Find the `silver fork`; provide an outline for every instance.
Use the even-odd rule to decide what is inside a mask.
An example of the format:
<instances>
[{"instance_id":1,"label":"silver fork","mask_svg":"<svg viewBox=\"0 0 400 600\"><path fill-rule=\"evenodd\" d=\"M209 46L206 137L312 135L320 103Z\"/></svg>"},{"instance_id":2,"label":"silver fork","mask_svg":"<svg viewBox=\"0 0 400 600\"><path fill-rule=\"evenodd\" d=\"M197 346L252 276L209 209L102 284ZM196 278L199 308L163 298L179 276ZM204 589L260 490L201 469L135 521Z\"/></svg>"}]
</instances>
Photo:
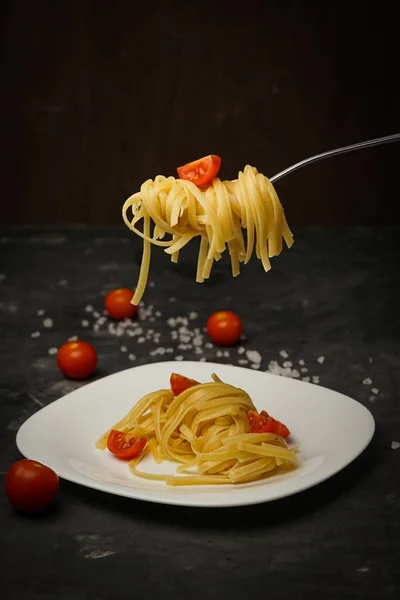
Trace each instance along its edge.
<instances>
[{"instance_id":1,"label":"silver fork","mask_svg":"<svg viewBox=\"0 0 400 600\"><path fill-rule=\"evenodd\" d=\"M392 142L399 141L400 139L400 133L378 138L354 144L321 153L300 161L282 171L270 178L270 182L274 182L304 166L325 158L357 150Z\"/></svg>"}]
</instances>

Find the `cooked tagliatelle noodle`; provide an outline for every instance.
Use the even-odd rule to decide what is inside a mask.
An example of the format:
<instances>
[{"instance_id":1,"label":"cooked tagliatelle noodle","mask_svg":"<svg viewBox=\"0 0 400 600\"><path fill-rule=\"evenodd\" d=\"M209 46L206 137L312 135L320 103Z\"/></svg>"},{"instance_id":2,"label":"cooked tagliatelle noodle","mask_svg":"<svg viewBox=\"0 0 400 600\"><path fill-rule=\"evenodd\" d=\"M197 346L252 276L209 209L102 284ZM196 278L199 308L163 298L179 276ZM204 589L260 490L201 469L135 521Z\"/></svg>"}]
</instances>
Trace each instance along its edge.
<instances>
[{"instance_id":1,"label":"cooked tagliatelle noodle","mask_svg":"<svg viewBox=\"0 0 400 600\"><path fill-rule=\"evenodd\" d=\"M249 433L248 411L256 410L247 392L223 382L214 374L212 382L195 385L175 396L171 390L166 389L153 392L143 397L127 415L97 441L96 446L102 450L106 449L108 437L111 431L129 432L136 436L145 436L148 441L146 448L138 457L130 461L129 465L134 474L140 477L153 480L164 480L167 485L238 484L259 480L269 475L281 473L295 468L297 464L296 449L290 449L282 436L272 433ZM143 457L150 452L157 464L167 459L179 463L176 475L156 475L140 470L138 466Z\"/></svg>"},{"instance_id":2,"label":"cooked tagliatelle noodle","mask_svg":"<svg viewBox=\"0 0 400 600\"><path fill-rule=\"evenodd\" d=\"M241 262L248 263L254 251L261 261L265 271L271 269L270 258L281 253L283 238L289 248L293 243L293 236L288 226L283 209L272 183L254 167L247 165L235 180L222 181L216 176L207 188L199 188L192 181L170 177L158 176L143 183L140 190L127 199L123 206L122 214L125 224L135 233L143 238L143 253L139 280L131 303L138 304L143 296L148 277L152 244L164 247L173 262L177 262L180 250L197 235L200 239L196 281L201 283L210 276L213 263L219 260L227 246L230 254L233 276L239 275ZM136 226L143 219L143 232ZM167 240L163 240L166 234L171 237ZM151 234L151 222L155 227ZM130 209L133 216L129 216Z\"/></svg>"}]
</instances>

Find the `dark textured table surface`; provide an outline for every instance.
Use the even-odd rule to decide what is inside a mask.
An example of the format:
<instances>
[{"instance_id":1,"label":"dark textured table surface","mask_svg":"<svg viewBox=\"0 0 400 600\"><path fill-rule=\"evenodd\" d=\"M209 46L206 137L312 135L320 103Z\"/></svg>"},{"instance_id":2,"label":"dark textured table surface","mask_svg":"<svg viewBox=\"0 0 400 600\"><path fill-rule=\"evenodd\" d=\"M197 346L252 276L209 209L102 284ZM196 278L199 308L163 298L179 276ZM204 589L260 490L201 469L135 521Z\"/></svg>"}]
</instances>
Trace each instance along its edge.
<instances>
[{"instance_id":1,"label":"dark textured table surface","mask_svg":"<svg viewBox=\"0 0 400 600\"><path fill-rule=\"evenodd\" d=\"M254 507L224 510L182 509L122 499L63 482L57 509L42 518L17 516L4 497L1 503L1 593L7 599L101 600L118 597L154 597L228 600L245 596L281 600L292 598L393 600L400 596L399 544L400 540L400 317L400 229L299 229L293 249L274 259L272 271L265 276L256 260L243 269L241 277L231 280L227 263L217 265L208 284L194 284L195 261L193 248L182 255L180 265L171 265L162 252L154 252L151 273L152 285L147 290L141 315L143 333L140 338L112 327L101 316L104 294L113 287L135 285L142 245L123 229L94 230L76 229L9 229L0 231L0 373L1 477L19 456L14 437L21 423L36 411L82 384L65 380L57 369L54 352L67 338L76 335L94 344L99 354L98 378L134 365L176 358L213 360L252 367L261 355L260 370L276 370L289 360L285 374L310 377L312 381L352 396L372 410L378 428L370 447L351 466L323 484L291 498ZM196 354L190 339L176 339L174 318L187 317L190 338L202 329L211 310L230 307L242 316L246 334L242 351L232 348L225 354L204 340Z\"/></svg>"}]
</instances>

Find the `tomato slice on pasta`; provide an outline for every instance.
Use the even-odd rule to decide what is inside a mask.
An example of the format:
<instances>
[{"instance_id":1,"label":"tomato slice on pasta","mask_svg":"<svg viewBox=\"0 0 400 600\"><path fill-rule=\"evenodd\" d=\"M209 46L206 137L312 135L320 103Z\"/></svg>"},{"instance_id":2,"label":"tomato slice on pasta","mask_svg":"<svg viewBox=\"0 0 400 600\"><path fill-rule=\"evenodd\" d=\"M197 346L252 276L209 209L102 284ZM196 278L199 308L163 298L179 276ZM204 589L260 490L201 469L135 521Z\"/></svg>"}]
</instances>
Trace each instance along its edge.
<instances>
[{"instance_id":1,"label":"tomato slice on pasta","mask_svg":"<svg viewBox=\"0 0 400 600\"><path fill-rule=\"evenodd\" d=\"M131 460L139 455L144 449L147 443L147 439L142 436L136 436L129 433L126 433L113 429L110 433L107 440L107 447L110 452L119 458L125 460Z\"/></svg>"},{"instance_id":2,"label":"tomato slice on pasta","mask_svg":"<svg viewBox=\"0 0 400 600\"><path fill-rule=\"evenodd\" d=\"M248 411L248 417L251 433L274 433L281 436L281 437L286 438L290 435L290 430L284 424L270 416L266 411L261 411L261 413L257 413L253 411Z\"/></svg>"},{"instance_id":3,"label":"tomato slice on pasta","mask_svg":"<svg viewBox=\"0 0 400 600\"><path fill-rule=\"evenodd\" d=\"M193 386L200 385L198 381L191 379L179 374L172 373L170 378L170 382L172 393L173 391L174 396L177 396L184 391Z\"/></svg>"},{"instance_id":4,"label":"tomato slice on pasta","mask_svg":"<svg viewBox=\"0 0 400 600\"><path fill-rule=\"evenodd\" d=\"M215 178L220 168L221 162L221 157L214 155L209 155L200 159L199 159L186 164L184 166L178 167L177 171L180 179L189 180L197 186L204 186Z\"/></svg>"}]
</instances>

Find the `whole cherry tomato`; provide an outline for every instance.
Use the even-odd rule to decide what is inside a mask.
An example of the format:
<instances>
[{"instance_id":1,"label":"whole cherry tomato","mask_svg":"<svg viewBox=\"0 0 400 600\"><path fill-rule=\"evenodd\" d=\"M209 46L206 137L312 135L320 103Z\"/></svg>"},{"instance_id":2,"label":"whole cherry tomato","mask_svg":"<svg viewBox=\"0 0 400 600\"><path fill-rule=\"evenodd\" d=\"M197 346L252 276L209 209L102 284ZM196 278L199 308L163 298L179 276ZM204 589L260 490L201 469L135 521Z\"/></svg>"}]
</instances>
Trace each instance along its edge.
<instances>
[{"instance_id":1,"label":"whole cherry tomato","mask_svg":"<svg viewBox=\"0 0 400 600\"><path fill-rule=\"evenodd\" d=\"M64 375L71 379L84 379L90 376L95 370L97 363L97 354L94 348L88 342L77 340L79 341L68 342L60 347L57 354L57 364Z\"/></svg>"},{"instance_id":2,"label":"whole cherry tomato","mask_svg":"<svg viewBox=\"0 0 400 600\"><path fill-rule=\"evenodd\" d=\"M136 305L130 304L134 294L133 290L126 288L118 288L108 293L105 299L105 308L110 317L116 320L121 320L134 317L136 315L138 308Z\"/></svg>"},{"instance_id":3,"label":"whole cherry tomato","mask_svg":"<svg viewBox=\"0 0 400 600\"><path fill-rule=\"evenodd\" d=\"M207 331L210 338L215 344L226 346L235 344L240 339L243 329L241 320L238 315L230 311L218 311L210 316L207 322Z\"/></svg>"},{"instance_id":4,"label":"whole cherry tomato","mask_svg":"<svg viewBox=\"0 0 400 600\"><path fill-rule=\"evenodd\" d=\"M59 480L57 474L51 469L37 461L25 459L14 463L9 470L6 476L5 485L5 492L8 499L15 509L22 512L35 513L43 510L52 504L57 496L59 489Z\"/></svg>"}]
</instances>

